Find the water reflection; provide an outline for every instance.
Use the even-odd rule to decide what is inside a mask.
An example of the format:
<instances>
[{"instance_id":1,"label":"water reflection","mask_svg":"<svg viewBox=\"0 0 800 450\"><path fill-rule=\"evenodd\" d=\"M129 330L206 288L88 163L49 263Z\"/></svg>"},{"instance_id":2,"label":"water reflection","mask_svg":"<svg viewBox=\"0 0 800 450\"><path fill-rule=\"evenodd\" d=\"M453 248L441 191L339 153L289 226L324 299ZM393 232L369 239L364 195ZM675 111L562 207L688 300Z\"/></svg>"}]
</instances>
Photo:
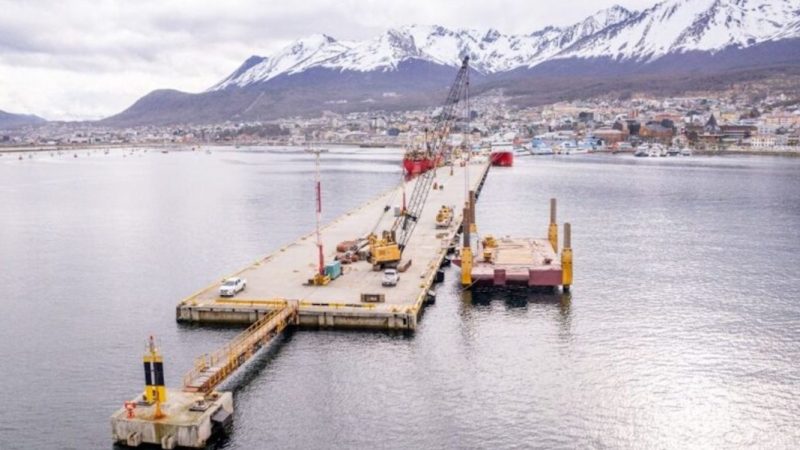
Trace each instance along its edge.
<instances>
[{"instance_id":1,"label":"water reflection","mask_svg":"<svg viewBox=\"0 0 800 450\"><path fill-rule=\"evenodd\" d=\"M568 315L572 296L570 292L561 292L560 290L547 288L543 289L534 289L525 287L508 286L500 288L492 287L474 287L470 289L463 290L461 293L462 302L474 305L487 305L494 301L501 301L511 308L518 307L526 307L530 304L558 304L564 313Z\"/></svg>"},{"instance_id":2,"label":"water reflection","mask_svg":"<svg viewBox=\"0 0 800 450\"><path fill-rule=\"evenodd\" d=\"M462 312L488 310L491 303L501 303L505 305L509 313L513 314L516 310L523 311L534 308L545 313L557 310L560 323L564 331L569 331L571 319L571 311L572 293L550 288L537 289L524 287L507 286L502 288L492 287L475 287L461 291Z\"/></svg>"}]
</instances>

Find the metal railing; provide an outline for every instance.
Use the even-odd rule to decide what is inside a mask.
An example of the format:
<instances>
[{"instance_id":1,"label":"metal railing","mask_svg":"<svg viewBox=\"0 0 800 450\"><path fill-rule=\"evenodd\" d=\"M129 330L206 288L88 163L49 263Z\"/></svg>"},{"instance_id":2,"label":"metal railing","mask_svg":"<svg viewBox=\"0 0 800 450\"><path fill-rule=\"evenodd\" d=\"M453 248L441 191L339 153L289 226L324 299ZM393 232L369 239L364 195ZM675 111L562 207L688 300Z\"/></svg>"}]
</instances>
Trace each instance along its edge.
<instances>
[{"instance_id":1,"label":"metal railing","mask_svg":"<svg viewBox=\"0 0 800 450\"><path fill-rule=\"evenodd\" d=\"M211 353L202 355L195 360L194 366L183 378L183 390L189 392L210 392L250 358L255 353L283 330L297 314L297 303L284 302L283 307L269 312L252 324L244 331L235 337L230 343Z\"/></svg>"}]
</instances>

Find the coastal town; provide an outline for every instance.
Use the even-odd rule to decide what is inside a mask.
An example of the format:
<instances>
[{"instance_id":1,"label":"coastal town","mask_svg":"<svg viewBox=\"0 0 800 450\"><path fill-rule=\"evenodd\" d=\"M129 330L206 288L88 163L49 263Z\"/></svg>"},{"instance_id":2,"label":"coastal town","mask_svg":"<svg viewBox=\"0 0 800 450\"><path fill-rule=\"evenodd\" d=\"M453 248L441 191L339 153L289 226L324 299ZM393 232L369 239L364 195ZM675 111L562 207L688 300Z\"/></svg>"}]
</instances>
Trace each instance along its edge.
<instances>
[{"instance_id":1,"label":"coastal town","mask_svg":"<svg viewBox=\"0 0 800 450\"><path fill-rule=\"evenodd\" d=\"M569 146L591 141L590 152L634 152L637 147L653 144L691 149L696 152L730 152L800 154L800 100L784 93L755 94L711 93L673 97L634 96L630 98L576 100L535 107L516 107L500 92L475 97L469 119L458 122L461 134L469 127L470 142L495 142L512 140L523 145L542 140L553 146L553 153L568 153ZM43 150L74 146L174 146L227 145L241 146L262 145L299 146L311 144L338 144L368 147L402 147L423 139L432 118L441 111L436 108L412 111L373 111L341 113L326 110L316 117L294 117L261 122L231 122L201 125L146 126L126 128L106 126L101 122L52 122L0 131L0 150Z\"/></svg>"}]
</instances>

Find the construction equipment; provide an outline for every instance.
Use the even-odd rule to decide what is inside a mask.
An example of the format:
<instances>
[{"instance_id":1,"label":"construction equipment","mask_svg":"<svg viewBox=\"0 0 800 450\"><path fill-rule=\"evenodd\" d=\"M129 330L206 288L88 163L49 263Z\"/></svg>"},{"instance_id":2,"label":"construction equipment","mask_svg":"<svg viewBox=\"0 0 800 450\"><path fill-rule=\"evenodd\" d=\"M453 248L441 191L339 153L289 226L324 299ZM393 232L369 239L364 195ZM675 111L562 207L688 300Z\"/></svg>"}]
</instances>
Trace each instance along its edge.
<instances>
[{"instance_id":1,"label":"construction equipment","mask_svg":"<svg viewBox=\"0 0 800 450\"><path fill-rule=\"evenodd\" d=\"M370 260L374 269L379 270L385 267L396 267L419 219L436 176L436 167L419 174L407 205L395 220L390 230L383 231L380 237L373 232L368 236L370 255ZM434 161L441 160L443 164L452 164L452 147L446 145L450 132L458 117L455 113L456 107L462 98L467 98L469 83L469 58L467 55L463 60L462 64L450 89L440 114L434 118L434 126L431 136L430 148Z\"/></svg>"},{"instance_id":2,"label":"construction equipment","mask_svg":"<svg viewBox=\"0 0 800 450\"><path fill-rule=\"evenodd\" d=\"M493 258L494 249L497 248L497 242L495 238L491 235L487 235L482 241L483 252L483 256L484 262L491 263Z\"/></svg>"},{"instance_id":3,"label":"construction equipment","mask_svg":"<svg viewBox=\"0 0 800 450\"><path fill-rule=\"evenodd\" d=\"M444 229L449 228L452 223L453 219L453 208L443 205L438 212L436 218L436 229Z\"/></svg>"}]
</instances>

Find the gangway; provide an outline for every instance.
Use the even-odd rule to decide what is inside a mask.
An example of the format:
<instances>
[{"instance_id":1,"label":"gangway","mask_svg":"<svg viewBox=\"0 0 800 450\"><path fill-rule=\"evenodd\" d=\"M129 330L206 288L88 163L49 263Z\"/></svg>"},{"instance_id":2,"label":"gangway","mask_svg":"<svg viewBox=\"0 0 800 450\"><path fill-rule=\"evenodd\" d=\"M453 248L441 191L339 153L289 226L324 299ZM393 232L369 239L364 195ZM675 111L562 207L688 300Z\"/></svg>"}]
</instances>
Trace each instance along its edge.
<instances>
[{"instance_id":1,"label":"gangway","mask_svg":"<svg viewBox=\"0 0 800 450\"><path fill-rule=\"evenodd\" d=\"M288 324L297 319L298 309L297 302L284 302L283 306L270 311L247 328L229 343L210 354L205 354L197 358L193 368L183 377L183 391L191 393L209 393L237 369L246 363L258 350L266 345L285 328Z\"/></svg>"}]
</instances>

